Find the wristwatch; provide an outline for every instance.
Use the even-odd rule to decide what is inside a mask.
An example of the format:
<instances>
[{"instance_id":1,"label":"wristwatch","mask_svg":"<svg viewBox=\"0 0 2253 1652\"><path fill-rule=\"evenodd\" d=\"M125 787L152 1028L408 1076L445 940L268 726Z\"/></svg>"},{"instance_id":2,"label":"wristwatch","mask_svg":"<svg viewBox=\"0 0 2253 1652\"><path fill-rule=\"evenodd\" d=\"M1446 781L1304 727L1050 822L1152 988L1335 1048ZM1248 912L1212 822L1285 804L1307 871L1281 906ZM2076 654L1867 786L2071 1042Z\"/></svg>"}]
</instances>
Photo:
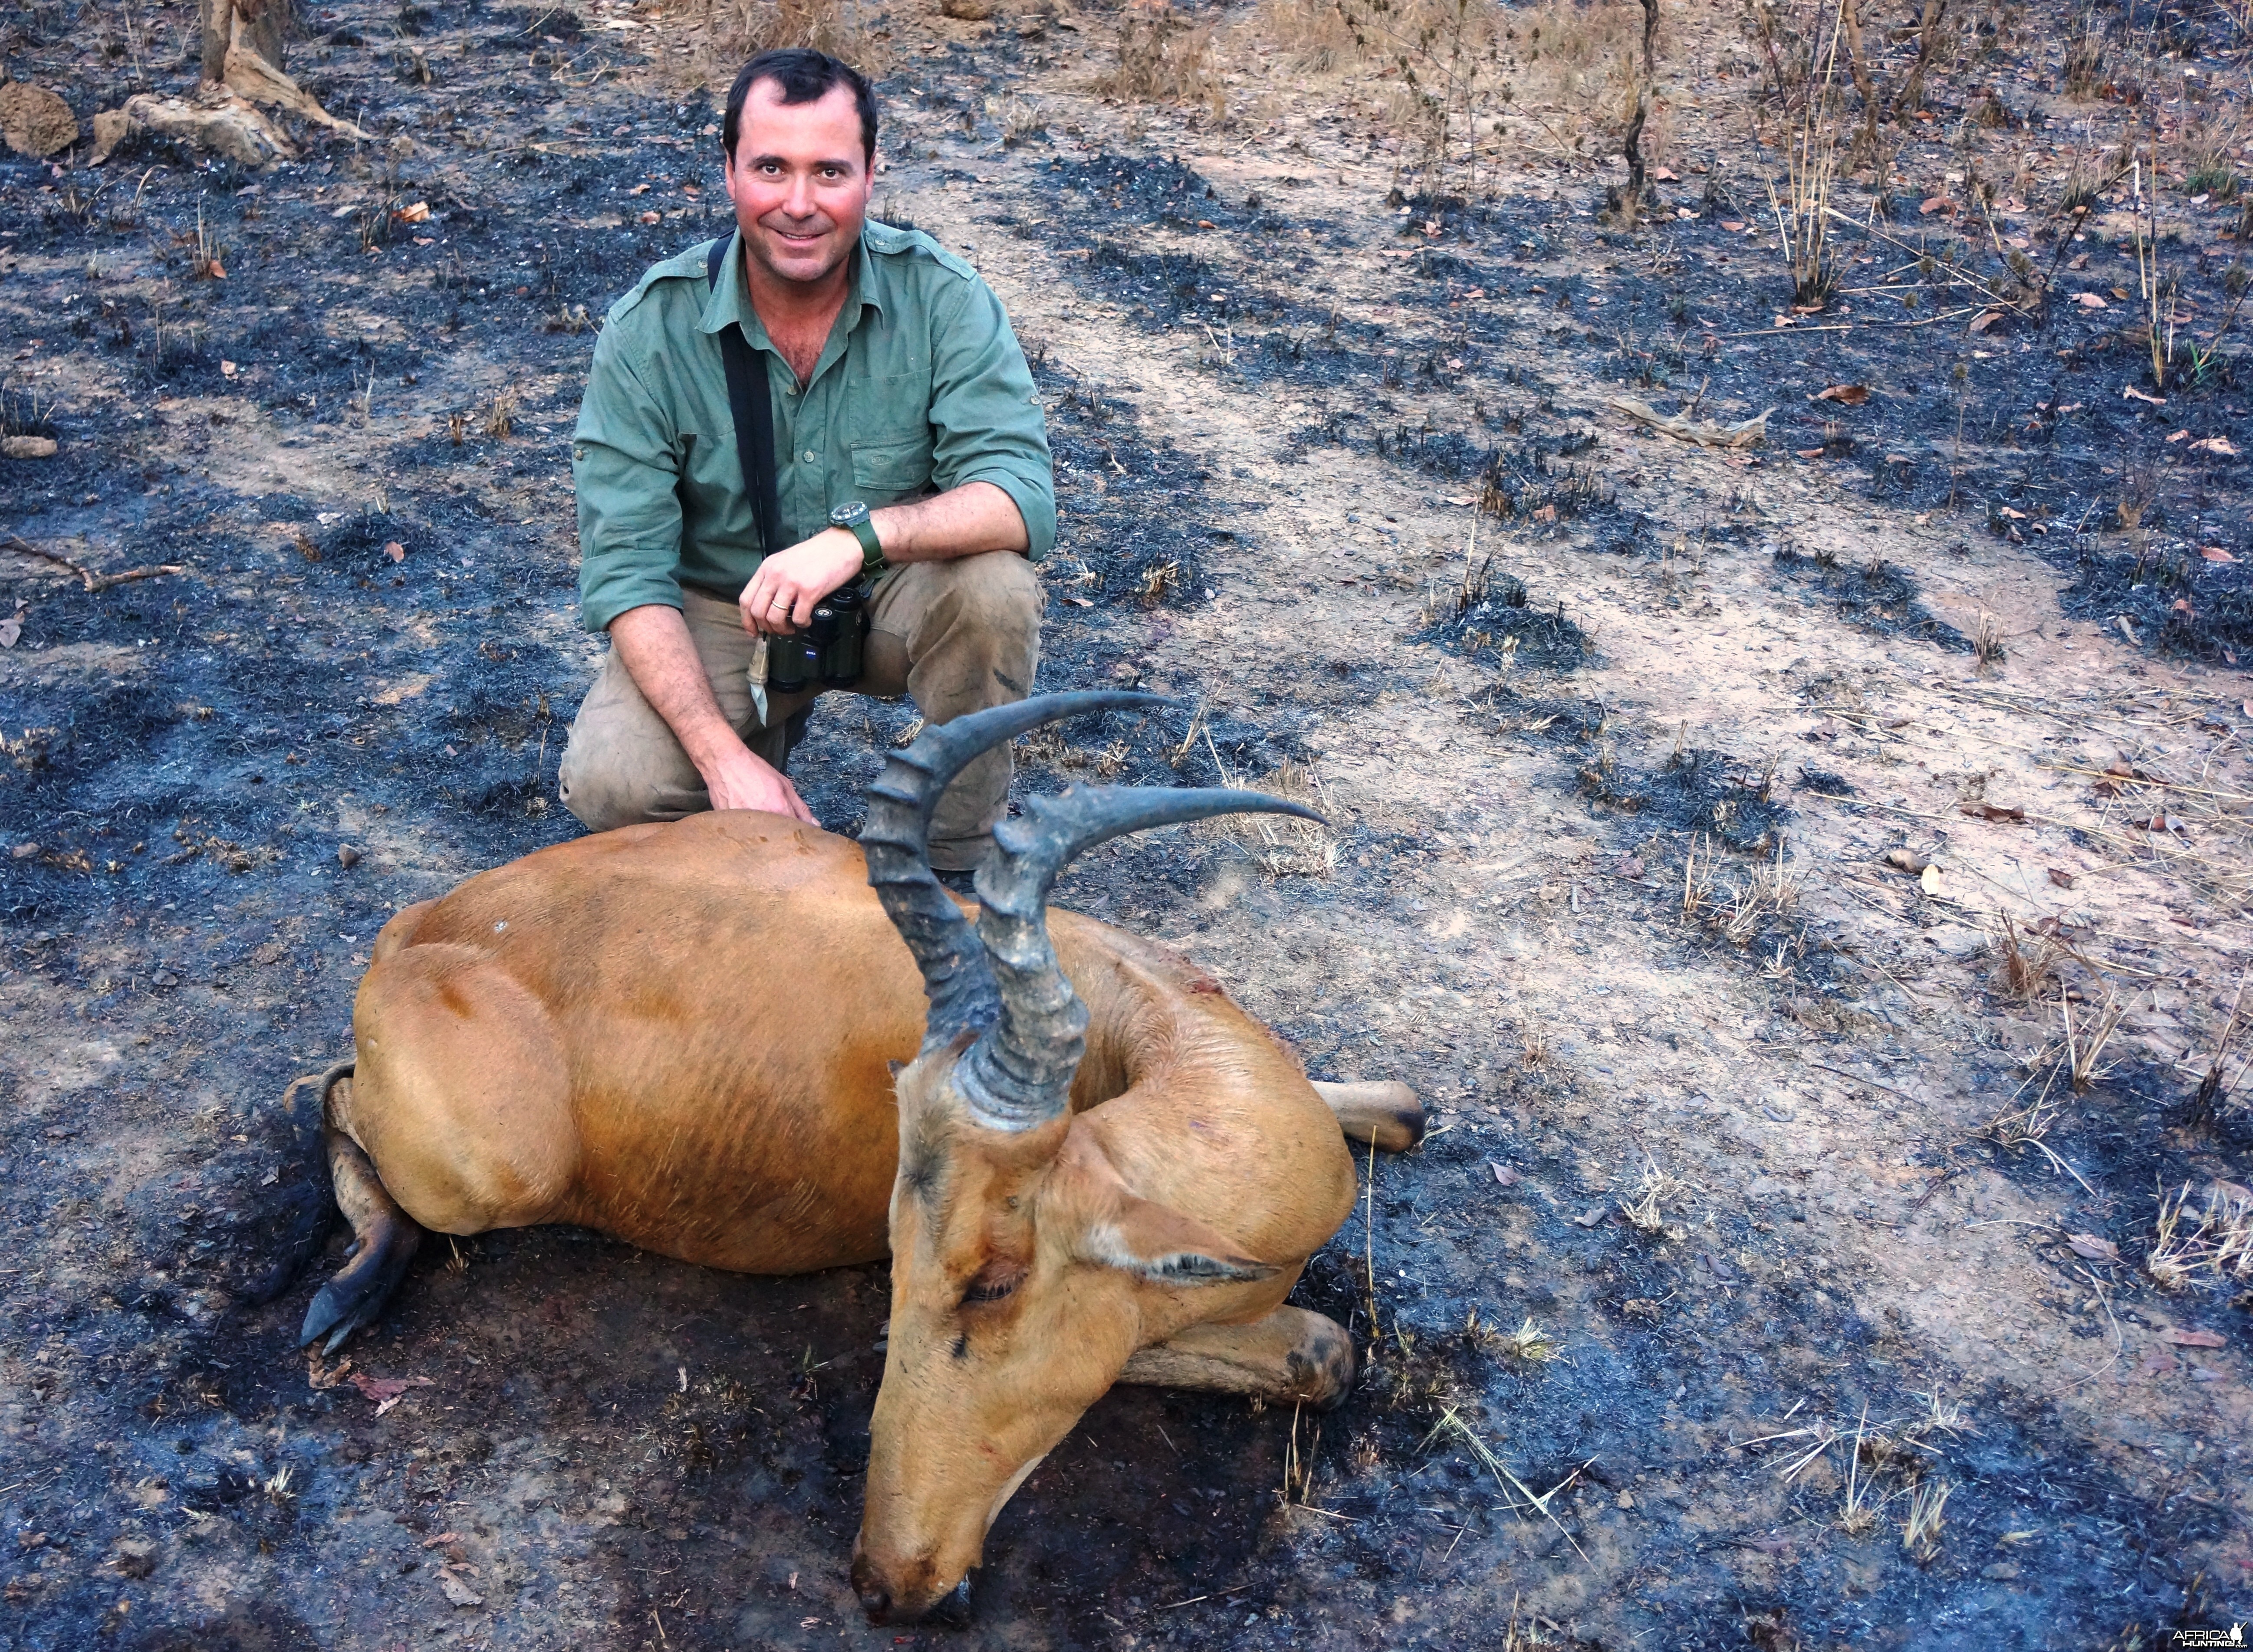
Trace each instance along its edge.
<instances>
[{"instance_id":1,"label":"wristwatch","mask_svg":"<svg viewBox=\"0 0 2253 1652\"><path fill-rule=\"evenodd\" d=\"M862 574L864 577L885 568L882 549L871 519L869 509L865 502L856 500L835 505L829 513L830 525L850 531L861 546L863 552Z\"/></svg>"}]
</instances>

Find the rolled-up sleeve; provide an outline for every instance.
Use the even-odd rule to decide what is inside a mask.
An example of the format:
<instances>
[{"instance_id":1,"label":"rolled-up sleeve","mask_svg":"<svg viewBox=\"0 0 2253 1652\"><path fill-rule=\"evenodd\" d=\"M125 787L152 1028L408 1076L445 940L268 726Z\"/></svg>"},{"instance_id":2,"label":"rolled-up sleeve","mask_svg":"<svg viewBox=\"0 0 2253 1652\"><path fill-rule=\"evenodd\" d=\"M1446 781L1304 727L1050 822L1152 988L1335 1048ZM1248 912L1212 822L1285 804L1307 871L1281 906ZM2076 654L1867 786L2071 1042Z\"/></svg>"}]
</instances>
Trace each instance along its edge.
<instances>
[{"instance_id":1,"label":"rolled-up sleeve","mask_svg":"<svg viewBox=\"0 0 2253 1652\"><path fill-rule=\"evenodd\" d=\"M633 368L621 338L624 327L607 326L596 343L575 432L573 454L581 556L581 621L587 631L602 631L621 613L648 604L682 606L678 575L681 552L682 513L678 492L680 457L673 422Z\"/></svg>"},{"instance_id":2,"label":"rolled-up sleeve","mask_svg":"<svg viewBox=\"0 0 2253 1652\"><path fill-rule=\"evenodd\" d=\"M1057 533L1053 471L1043 408L1024 357L999 300L982 280L963 281L953 313L933 316L931 422L933 432L932 482L943 491L980 480L1000 487L1016 505L1029 535L1028 556L1037 561L1053 547Z\"/></svg>"}]
</instances>

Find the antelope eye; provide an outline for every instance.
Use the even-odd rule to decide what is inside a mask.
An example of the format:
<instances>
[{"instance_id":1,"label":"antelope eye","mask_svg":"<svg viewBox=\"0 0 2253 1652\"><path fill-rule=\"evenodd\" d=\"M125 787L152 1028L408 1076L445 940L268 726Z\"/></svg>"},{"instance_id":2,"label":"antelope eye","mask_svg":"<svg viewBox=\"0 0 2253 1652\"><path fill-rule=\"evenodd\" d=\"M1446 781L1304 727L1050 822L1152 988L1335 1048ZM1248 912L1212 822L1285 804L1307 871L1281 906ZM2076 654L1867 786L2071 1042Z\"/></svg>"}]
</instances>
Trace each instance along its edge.
<instances>
[{"instance_id":1,"label":"antelope eye","mask_svg":"<svg viewBox=\"0 0 2253 1652\"><path fill-rule=\"evenodd\" d=\"M1017 1289L1022 1279L1022 1275L989 1279L974 1279L966 1289L962 1299L963 1306L994 1302L1008 1297Z\"/></svg>"}]
</instances>

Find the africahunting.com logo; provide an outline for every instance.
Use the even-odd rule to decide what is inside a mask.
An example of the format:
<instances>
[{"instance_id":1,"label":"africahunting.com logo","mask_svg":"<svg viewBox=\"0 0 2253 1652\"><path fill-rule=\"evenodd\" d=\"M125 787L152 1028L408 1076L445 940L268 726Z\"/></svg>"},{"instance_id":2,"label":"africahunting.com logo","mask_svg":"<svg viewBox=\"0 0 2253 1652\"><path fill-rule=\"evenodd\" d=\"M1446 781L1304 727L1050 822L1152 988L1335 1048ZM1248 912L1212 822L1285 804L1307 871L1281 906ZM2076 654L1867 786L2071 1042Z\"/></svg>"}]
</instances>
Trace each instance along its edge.
<instances>
[{"instance_id":1,"label":"africahunting.com logo","mask_svg":"<svg viewBox=\"0 0 2253 1652\"><path fill-rule=\"evenodd\" d=\"M2243 1649L2248 1643L2246 1630L2243 1624L2233 1624L2227 1631L2217 1628L2185 1628L2173 1630L2167 1646L2180 1652L2187 1652L2192 1649Z\"/></svg>"}]
</instances>

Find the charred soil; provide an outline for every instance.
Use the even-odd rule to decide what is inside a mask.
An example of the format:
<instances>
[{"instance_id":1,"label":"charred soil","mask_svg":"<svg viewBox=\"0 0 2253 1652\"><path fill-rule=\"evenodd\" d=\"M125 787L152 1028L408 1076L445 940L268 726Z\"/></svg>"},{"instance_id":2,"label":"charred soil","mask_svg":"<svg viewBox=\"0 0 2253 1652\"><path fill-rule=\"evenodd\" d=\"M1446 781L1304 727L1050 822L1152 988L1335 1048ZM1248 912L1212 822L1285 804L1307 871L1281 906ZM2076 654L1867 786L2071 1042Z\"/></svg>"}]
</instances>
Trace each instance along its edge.
<instances>
[{"instance_id":1,"label":"charred soil","mask_svg":"<svg viewBox=\"0 0 2253 1652\"><path fill-rule=\"evenodd\" d=\"M600 646L576 631L568 439L595 326L645 265L728 227L700 44L652 7L341 3L310 14L291 68L373 134L260 174L142 139L101 166L0 161L0 434L55 441L52 457L0 459L0 1646L29 1649L542 1647L2152 1646L2163 1628L2250 1617L2246 1023L2253 840L2245 390L2234 321L2247 230L2235 192L2170 176L2161 214L2087 129L2190 93L2243 107L2243 17L2167 11L2136 84L2067 100L2056 59L2091 25L2052 5L1981 12L1875 166L1842 171L1831 288L1796 310L1766 189L1760 41L1718 10L1667 14L1672 125L1635 227L1616 222L1627 169L1525 90L1466 173L1401 147L1377 79L1261 62L1273 7L1212 11L1229 112L1119 103L1090 87L1107 12L880 17L889 163L879 205L965 253L1009 304L1049 409L1062 507L1041 687L1152 686L1190 709L1064 725L1023 745L1021 782L1252 783L1315 803L1331 825L1200 825L1091 854L1057 900L1189 950L1326 1078L1406 1077L1433 1110L1419 1150L1364 1163L1364 1197L1299 1290L1360 1344L1363 1386L1327 1418L1120 1388L1033 1475L993 1529L971 1631L870 1629L846 1586L889 1290L883 1268L784 1281L710 1274L569 1230L427 1243L388 1316L329 1364L292 1346L308 1293L338 1258L303 1076L346 1054L354 984L391 912L575 829L553 798L557 757ZM185 16L34 0L0 22L9 69L93 113L192 74ZM910 706L825 699L793 770L824 823L846 833ZM2155 384L2140 270L2155 256L2194 361ZM1761 442L1679 442L1653 419L1719 429L1768 412Z\"/></svg>"}]
</instances>

